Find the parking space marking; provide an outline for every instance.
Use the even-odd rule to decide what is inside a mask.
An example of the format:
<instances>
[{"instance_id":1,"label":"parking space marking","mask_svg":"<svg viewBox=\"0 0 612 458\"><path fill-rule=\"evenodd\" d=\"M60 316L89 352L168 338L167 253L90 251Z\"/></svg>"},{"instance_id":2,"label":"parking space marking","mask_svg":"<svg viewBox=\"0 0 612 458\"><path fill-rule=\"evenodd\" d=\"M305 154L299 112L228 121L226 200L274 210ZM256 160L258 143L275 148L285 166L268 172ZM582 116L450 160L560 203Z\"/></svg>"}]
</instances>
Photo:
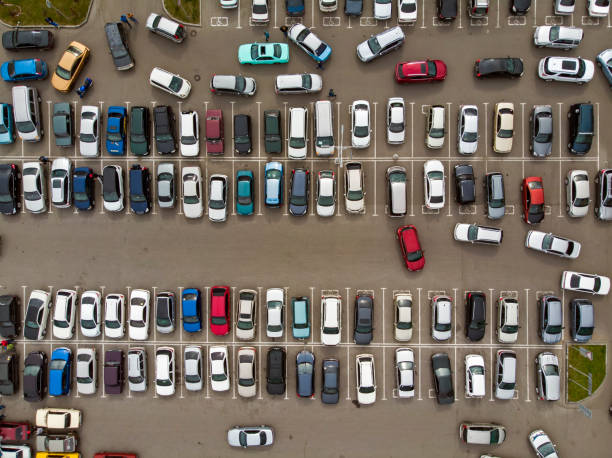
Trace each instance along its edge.
<instances>
[{"instance_id":1,"label":"parking space marking","mask_svg":"<svg viewBox=\"0 0 612 458\"><path fill-rule=\"evenodd\" d=\"M551 26L558 25L563 25L564 21L564 16L554 15L547 15L545 18L545 25Z\"/></svg>"},{"instance_id":2,"label":"parking space marking","mask_svg":"<svg viewBox=\"0 0 612 458\"><path fill-rule=\"evenodd\" d=\"M429 388L428 391L428 396L430 399L434 399L436 398L434 389L433 388Z\"/></svg>"},{"instance_id":3,"label":"parking space marking","mask_svg":"<svg viewBox=\"0 0 612 458\"><path fill-rule=\"evenodd\" d=\"M598 26L600 22L598 17L585 16L581 16L581 24L584 26Z\"/></svg>"},{"instance_id":4,"label":"parking space marking","mask_svg":"<svg viewBox=\"0 0 612 458\"><path fill-rule=\"evenodd\" d=\"M346 319L344 322L344 326L346 330L346 344L350 344L349 337L349 329L350 309L350 294L351 288L347 287L346 288L346 298L345 302L346 306Z\"/></svg>"},{"instance_id":5,"label":"parking space marking","mask_svg":"<svg viewBox=\"0 0 612 458\"><path fill-rule=\"evenodd\" d=\"M493 396L495 389L493 373L494 373L493 352L493 347L489 347L490 353L489 358L490 366L489 364L490 386L490 396L489 401L494 401Z\"/></svg>"},{"instance_id":6,"label":"parking space marking","mask_svg":"<svg viewBox=\"0 0 612 458\"><path fill-rule=\"evenodd\" d=\"M526 320L525 319L526 327L526 333L525 331L526 339L526 345L529 345L529 293L530 289L524 289L525 293L525 300Z\"/></svg>"},{"instance_id":7,"label":"parking space marking","mask_svg":"<svg viewBox=\"0 0 612 458\"><path fill-rule=\"evenodd\" d=\"M432 300L434 296L441 295L446 295L446 291L444 290L428 290L428 299L431 300Z\"/></svg>"},{"instance_id":8,"label":"parking space marking","mask_svg":"<svg viewBox=\"0 0 612 458\"><path fill-rule=\"evenodd\" d=\"M423 204L421 207L421 210L422 214L429 215L435 214L439 214L439 209L430 209L426 207L427 206Z\"/></svg>"},{"instance_id":9,"label":"parking space marking","mask_svg":"<svg viewBox=\"0 0 612 458\"><path fill-rule=\"evenodd\" d=\"M372 216L378 216L377 213L377 166L376 168L377 162L376 160L377 156L377 126L376 122L377 116L377 102L373 102L374 108L374 119L373 132L374 154L374 211Z\"/></svg>"},{"instance_id":10,"label":"parking space marking","mask_svg":"<svg viewBox=\"0 0 612 458\"><path fill-rule=\"evenodd\" d=\"M595 112L596 116L596 129L595 134L596 138L597 156L597 170L601 169L600 168L600 158L599 137L600 137L599 132L600 134L599 125L599 102L595 102L596 108ZM608 15L608 20L610 23L610 15ZM610 25L607 26L610 27Z\"/></svg>"},{"instance_id":11,"label":"parking space marking","mask_svg":"<svg viewBox=\"0 0 612 458\"><path fill-rule=\"evenodd\" d=\"M323 26L340 26L341 24L341 18L338 16L331 16L333 17L325 16L327 17L323 17Z\"/></svg>"},{"instance_id":12,"label":"parking space marking","mask_svg":"<svg viewBox=\"0 0 612 458\"><path fill-rule=\"evenodd\" d=\"M459 205L459 214L464 215L474 215L477 213L476 204L467 204L465 205Z\"/></svg>"},{"instance_id":13,"label":"parking space marking","mask_svg":"<svg viewBox=\"0 0 612 458\"><path fill-rule=\"evenodd\" d=\"M310 339L311 349L313 352L314 344L314 332L315 334L314 318L313 311L315 306L314 293L315 287L311 286L310 289L311 293L310 308L310 320L311 334Z\"/></svg>"},{"instance_id":14,"label":"parking space marking","mask_svg":"<svg viewBox=\"0 0 612 458\"><path fill-rule=\"evenodd\" d=\"M526 365L526 376L527 386L526 393L527 391L527 396L525 400L527 402L531 402L530 397L530 367L531 363L529 355L529 347L525 347L526 360L527 364Z\"/></svg>"},{"instance_id":15,"label":"parking space marking","mask_svg":"<svg viewBox=\"0 0 612 458\"><path fill-rule=\"evenodd\" d=\"M510 16L507 18L507 22L509 26L522 26L526 25L526 16Z\"/></svg>"}]
</instances>

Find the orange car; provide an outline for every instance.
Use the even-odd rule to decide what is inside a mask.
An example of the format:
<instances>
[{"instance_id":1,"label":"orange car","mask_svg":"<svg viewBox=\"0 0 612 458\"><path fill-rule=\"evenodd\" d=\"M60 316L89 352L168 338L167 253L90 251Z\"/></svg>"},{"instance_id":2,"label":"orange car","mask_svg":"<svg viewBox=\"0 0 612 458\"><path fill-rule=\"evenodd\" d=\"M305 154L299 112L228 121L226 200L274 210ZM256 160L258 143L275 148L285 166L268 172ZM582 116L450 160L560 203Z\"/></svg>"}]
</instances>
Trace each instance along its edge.
<instances>
[{"instance_id":1,"label":"orange car","mask_svg":"<svg viewBox=\"0 0 612 458\"><path fill-rule=\"evenodd\" d=\"M55 89L61 92L66 92L70 91L75 81L89 57L90 53L90 49L79 42L72 41L69 46L62 56L51 79L51 83Z\"/></svg>"}]
</instances>

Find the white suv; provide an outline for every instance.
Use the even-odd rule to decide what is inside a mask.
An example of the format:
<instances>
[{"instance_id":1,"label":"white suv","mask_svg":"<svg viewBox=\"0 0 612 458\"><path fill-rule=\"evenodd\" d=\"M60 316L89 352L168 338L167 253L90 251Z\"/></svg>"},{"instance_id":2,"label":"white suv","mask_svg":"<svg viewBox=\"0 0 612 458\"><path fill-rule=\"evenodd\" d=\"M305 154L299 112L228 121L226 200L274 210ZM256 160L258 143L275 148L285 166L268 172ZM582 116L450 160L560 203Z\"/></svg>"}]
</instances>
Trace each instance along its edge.
<instances>
[{"instance_id":1,"label":"white suv","mask_svg":"<svg viewBox=\"0 0 612 458\"><path fill-rule=\"evenodd\" d=\"M541 59L538 66L538 74L541 79L548 81L572 82L580 85L591 80L593 78L595 66L591 60L572 57L560 57L550 56Z\"/></svg>"},{"instance_id":2,"label":"white suv","mask_svg":"<svg viewBox=\"0 0 612 458\"><path fill-rule=\"evenodd\" d=\"M199 153L199 122L198 113L195 111L185 111L180 113L180 151L182 156L189 157L196 157Z\"/></svg>"},{"instance_id":3,"label":"white suv","mask_svg":"<svg viewBox=\"0 0 612 458\"><path fill-rule=\"evenodd\" d=\"M356 356L356 372L357 382L356 386L357 392L357 401L361 404L373 404L376 400L376 384L374 358L372 354L361 354Z\"/></svg>"},{"instance_id":4,"label":"white suv","mask_svg":"<svg viewBox=\"0 0 612 458\"><path fill-rule=\"evenodd\" d=\"M340 343L341 335L341 297L337 295L323 295L321 299L321 340L324 345L337 345Z\"/></svg>"}]
</instances>

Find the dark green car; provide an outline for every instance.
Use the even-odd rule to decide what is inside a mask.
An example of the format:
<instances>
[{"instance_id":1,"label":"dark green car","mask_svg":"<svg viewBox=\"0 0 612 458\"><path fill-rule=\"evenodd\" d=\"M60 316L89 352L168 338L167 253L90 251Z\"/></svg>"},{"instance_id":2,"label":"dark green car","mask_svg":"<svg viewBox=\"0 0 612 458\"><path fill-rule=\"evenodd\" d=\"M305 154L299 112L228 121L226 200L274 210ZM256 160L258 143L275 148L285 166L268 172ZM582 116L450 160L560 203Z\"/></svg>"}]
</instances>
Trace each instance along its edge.
<instances>
[{"instance_id":1,"label":"dark green car","mask_svg":"<svg viewBox=\"0 0 612 458\"><path fill-rule=\"evenodd\" d=\"M52 123L56 146L68 147L73 145L73 122L72 109L69 103L54 103L53 112Z\"/></svg>"},{"instance_id":2,"label":"dark green car","mask_svg":"<svg viewBox=\"0 0 612 458\"><path fill-rule=\"evenodd\" d=\"M138 156L149 155L149 129L150 131L149 111L147 107L137 106L131 107L130 122L130 133L129 137L131 153Z\"/></svg>"},{"instance_id":3,"label":"dark green car","mask_svg":"<svg viewBox=\"0 0 612 458\"><path fill-rule=\"evenodd\" d=\"M264 113L264 131L265 137L264 141L266 153L281 153L282 149L282 137L280 111L278 110L266 110Z\"/></svg>"}]
</instances>

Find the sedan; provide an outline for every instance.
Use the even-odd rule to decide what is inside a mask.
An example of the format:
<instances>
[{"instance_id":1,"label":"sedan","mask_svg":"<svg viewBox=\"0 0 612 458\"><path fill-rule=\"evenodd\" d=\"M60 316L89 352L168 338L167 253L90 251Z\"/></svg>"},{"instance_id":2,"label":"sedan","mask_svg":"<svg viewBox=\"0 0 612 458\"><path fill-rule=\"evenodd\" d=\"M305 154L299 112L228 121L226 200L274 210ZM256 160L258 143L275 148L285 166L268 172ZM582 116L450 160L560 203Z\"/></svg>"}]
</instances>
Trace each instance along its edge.
<instances>
[{"instance_id":1,"label":"sedan","mask_svg":"<svg viewBox=\"0 0 612 458\"><path fill-rule=\"evenodd\" d=\"M125 298L123 294L108 294L105 299L105 308L104 331L106 337L118 339L123 338L125 329L124 324L124 306Z\"/></svg>"},{"instance_id":2,"label":"sedan","mask_svg":"<svg viewBox=\"0 0 612 458\"><path fill-rule=\"evenodd\" d=\"M288 208L291 215L296 216L305 216L308 212L310 183L310 172L306 169L298 168L291 171L289 190Z\"/></svg>"},{"instance_id":3,"label":"sedan","mask_svg":"<svg viewBox=\"0 0 612 458\"><path fill-rule=\"evenodd\" d=\"M254 175L252 171L248 170L239 170L236 174L236 212L240 215L246 215L244 216L252 215L254 211Z\"/></svg>"},{"instance_id":4,"label":"sedan","mask_svg":"<svg viewBox=\"0 0 612 458\"><path fill-rule=\"evenodd\" d=\"M69 395L71 384L72 350L65 347L54 348L52 353L51 360L49 364L49 396L56 396Z\"/></svg>"},{"instance_id":5,"label":"sedan","mask_svg":"<svg viewBox=\"0 0 612 458\"><path fill-rule=\"evenodd\" d=\"M349 162L345 164L345 181L344 185L345 207L348 213L357 214L365 213L365 204L364 177L362 164L358 162Z\"/></svg>"},{"instance_id":6,"label":"sedan","mask_svg":"<svg viewBox=\"0 0 612 458\"><path fill-rule=\"evenodd\" d=\"M210 176L208 199L208 212L209 220L215 222L222 222L226 220L227 216L227 176L220 174L214 174Z\"/></svg>"},{"instance_id":7,"label":"sedan","mask_svg":"<svg viewBox=\"0 0 612 458\"><path fill-rule=\"evenodd\" d=\"M228 391L230 388L230 378L228 366L228 351L226 346L211 346L209 350L209 362L210 386L213 391Z\"/></svg>"},{"instance_id":8,"label":"sedan","mask_svg":"<svg viewBox=\"0 0 612 458\"><path fill-rule=\"evenodd\" d=\"M46 190L47 186L42 165L38 162L25 162L23 165L22 184L23 188L23 196L25 208L32 213L42 213L47 211L47 205Z\"/></svg>"},{"instance_id":9,"label":"sedan","mask_svg":"<svg viewBox=\"0 0 612 458\"><path fill-rule=\"evenodd\" d=\"M72 164L69 158L61 157L53 160L51 170L51 201L54 207L61 208L69 208L72 202Z\"/></svg>"},{"instance_id":10,"label":"sedan","mask_svg":"<svg viewBox=\"0 0 612 458\"><path fill-rule=\"evenodd\" d=\"M514 127L514 104L512 103L503 102L495 104L494 119L494 128L493 151L497 153L510 153L512 149L512 142Z\"/></svg>"},{"instance_id":11,"label":"sedan","mask_svg":"<svg viewBox=\"0 0 612 458\"><path fill-rule=\"evenodd\" d=\"M172 396L175 392L175 350L171 347L162 346L157 348L155 360L155 393L159 396Z\"/></svg>"},{"instance_id":12,"label":"sedan","mask_svg":"<svg viewBox=\"0 0 612 458\"><path fill-rule=\"evenodd\" d=\"M387 143L392 144L400 144L405 142L405 130L406 126L405 113L405 106L404 99L400 97L393 97L388 99L387 108Z\"/></svg>"},{"instance_id":13,"label":"sedan","mask_svg":"<svg viewBox=\"0 0 612 458\"><path fill-rule=\"evenodd\" d=\"M395 350L395 363L396 381L398 397L401 398L413 398L415 394L414 388L415 378L415 374L414 353L412 349L408 348L399 348Z\"/></svg>"},{"instance_id":14,"label":"sedan","mask_svg":"<svg viewBox=\"0 0 612 458\"><path fill-rule=\"evenodd\" d=\"M110 212L121 212L124 208L124 193L123 174L121 166L115 165L108 165L104 167L102 175L102 189L103 205L105 209Z\"/></svg>"},{"instance_id":15,"label":"sedan","mask_svg":"<svg viewBox=\"0 0 612 458\"><path fill-rule=\"evenodd\" d=\"M461 106L458 118L458 141L457 146L459 154L473 154L476 152L478 144L478 107L475 105L465 105Z\"/></svg>"},{"instance_id":16,"label":"sedan","mask_svg":"<svg viewBox=\"0 0 612 458\"><path fill-rule=\"evenodd\" d=\"M350 16L361 16L363 9L363 0L345 0L345 6L344 11L345 15Z\"/></svg>"},{"instance_id":17,"label":"sedan","mask_svg":"<svg viewBox=\"0 0 612 458\"><path fill-rule=\"evenodd\" d=\"M227 286L213 286L210 291L210 329L214 335L221 336L229 334L230 330L230 303L230 288Z\"/></svg>"},{"instance_id":18,"label":"sedan","mask_svg":"<svg viewBox=\"0 0 612 458\"><path fill-rule=\"evenodd\" d=\"M251 17L251 21L254 23L268 23L270 19L270 15L269 11L268 0L252 0Z\"/></svg>"},{"instance_id":19,"label":"sedan","mask_svg":"<svg viewBox=\"0 0 612 458\"><path fill-rule=\"evenodd\" d=\"M398 83L412 83L425 82L440 81L444 80L447 74L447 66L442 60L426 60L424 61L411 61L398 63L395 68L395 78Z\"/></svg>"},{"instance_id":20,"label":"sedan","mask_svg":"<svg viewBox=\"0 0 612 458\"><path fill-rule=\"evenodd\" d=\"M607 49L600 53L597 57L597 64L601 69L610 86L612 86L612 49Z\"/></svg>"},{"instance_id":21,"label":"sedan","mask_svg":"<svg viewBox=\"0 0 612 458\"><path fill-rule=\"evenodd\" d=\"M386 20L391 18L392 4L392 0L374 0L373 10L374 16L377 20Z\"/></svg>"},{"instance_id":22,"label":"sedan","mask_svg":"<svg viewBox=\"0 0 612 458\"><path fill-rule=\"evenodd\" d=\"M482 340L485 336L486 324L486 294L479 292L466 292L466 308L465 331L466 338L473 342Z\"/></svg>"},{"instance_id":23,"label":"sedan","mask_svg":"<svg viewBox=\"0 0 612 458\"><path fill-rule=\"evenodd\" d=\"M525 242L526 247L534 250L571 259L575 259L579 256L581 245L579 242L574 241L549 233L534 230L530 230L527 234Z\"/></svg>"},{"instance_id":24,"label":"sedan","mask_svg":"<svg viewBox=\"0 0 612 458\"><path fill-rule=\"evenodd\" d=\"M80 348L77 350L76 361L76 375L77 389L78 393L87 395L91 394L95 394L97 385L97 363L96 350L92 348Z\"/></svg>"},{"instance_id":25,"label":"sedan","mask_svg":"<svg viewBox=\"0 0 612 458\"><path fill-rule=\"evenodd\" d=\"M21 60L13 60L4 62L0 68L0 74L5 82L16 82L30 80L40 80L46 78L48 72L46 63L39 59L25 59Z\"/></svg>"},{"instance_id":26,"label":"sedan","mask_svg":"<svg viewBox=\"0 0 612 458\"><path fill-rule=\"evenodd\" d=\"M373 337L373 308L374 304L372 295L360 293L356 296L354 310L354 333L353 338L356 345L368 345L371 341Z\"/></svg>"},{"instance_id":27,"label":"sedan","mask_svg":"<svg viewBox=\"0 0 612 458\"><path fill-rule=\"evenodd\" d=\"M54 41L53 33L49 30L16 28L12 30L7 31L2 34L2 45L6 50L15 51L26 49L39 49L46 50L52 48Z\"/></svg>"},{"instance_id":28,"label":"sedan","mask_svg":"<svg viewBox=\"0 0 612 458\"><path fill-rule=\"evenodd\" d=\"M398 22L403 23L412 23L416 22L417 18L417 0L397 0L398 4Z\"/></svg>"},{"instance_id":29,"label":"sedan","mask_svg":"<svg viewBox=\"0 0 612 458\"><path fill-rule=\"evenodd\" d=\"M470 164L457 164L454 169L456 193L456 199L458 204L463 205L469 204L475 202L475 193L476 189L473 168Z\"/></svg>"},{"instance_id":30,"label":"sedan","mask_svg":"<svg viewBox=\"0 0 612 458\"><path fill-rule=\"evenodd\" d=\"M174 173L175 165L169 162L159 163L157 170L157 197L159 208L173 208L175 204L175 186Z\"/></svg>"},{"instance_id":31,"label":"sedan","mask_svg":"<svg viewBox=\"0 0 612 458\"><path fill-rule=\"evenodd\" d=\"M29 402L36 402L42 400L47 390L47 357L45 353L40 351L31 351L24 360L23 379L23 399Z\"/></svg>"},{"instance_id":32,"label":"sedan","mask_svg":"<svg viewBox=\"0 0 612 458\"><path fill-rule=\"evenodd\" d=\"M300 23L296 23L290 27L287 33L287 37L317 62L325 62L330 56L332 52L332 48L328 44L324 42L307 27Z\"/></svg>"},{"instance_id":33,"label":"sedan","mask_svg":"<svg viewBox=\"0 0 612 458\"><path fill-rule=\"evenodd\" d=\"M273 429L270 427L261 425L263 426L236 426L227 431L227 440L229 445L235 447L241 447L246 448L262 446L269 446L273 444Z\"/></svg>"},{"instance_id":34,"label":"sedan","mask_svg":"<svg viewBox=\"0 0 612 458\"><path fill-rule=\"evenodd\" d=\"M256 347L239 347L237 358L238 358L238 382L238 393L240 396L248 398L256 396L257 392L257 382L256 357Z\"/></svg>"},{"instance_id":35,"label":"sedan","mask_svg":"<svg viewBox=\"0 0 612 458\"><path fill-rule=\"evenodd\" d=\"M335 173L331 170L323 170L318 172L317 177L316 211L318 216L323 217L329 217L334 215L336 207L336 180Z\"/></svg>"},{"instance_id":36,"label":"sedan","mask_svg":"<svg viewBox=\"0 0 612 458\"><path fill-rule=\"evenodd\" d=\"M449 340L452 335L452 300L450 296L437 295L432 298L432 323L431 334L433 339L437 341L442 341Z\"/></svg>"},{"instance_id":37,"label":"sedan","mask_svg":"<svg viewBox=\"0 0 612 458\"><path fill-rule=\"evenodd\" d=\"M235 332L238 339L247 340L254 339L255 335L256 314L257 292L254 290L244 289L239 291L238 307Z\"/></svg>"},{"instance_id":38,"label":"sedan","mask_svg":"<svg viewBox=\"0 0 612 458\"><path fill-rule=\"evenodd\" d=\"M285 63L289 62L289 46L284 43L267 43L256 43L240 45L238 49L238 60L240 64L253 64L251 65Z\"/></svg>"},{"instance_id":39,"label":"sedan","mask_svg":"<svg viewBox=\"0 0 612 458\"><path fill-rule=\"evenodd\" d=\"M73 145L73 118L71 104L63 102L61 103L55 103L53 106L52 126L55 138L55 142L56 146L68 147Z\"/></svg>"},{"instance_id":40,"label":"sedan","mask_svg":"<svg viewBox=\"0 0 612 458\"><path fill-rule=\"evenodd\" d=\"M537 458L558 458L557 451L555 445L544 431L539 429L530 433L528 437L531 446L536 454Z\"/></svg>"},{"instance_id":41,"label":"sedan","mask_svg":"<svg viewBox=\"0 0 612 458\"><path fill-rule=\"evenodd\" d=\"M424 167L425 206L429 209L440 209L444 207L445 199L445 190L444 167L442 163L438 160L430 160L425 162Z\"/></svg>"},{"instance_id":42,"label":"sedan","mask_svg":"<svg viewBox=\"0 0 612 458\"><path fill-rule=\"evenodd\" d=\"M560 390L561 386L558 357L552 353L548 352L543 352L538 354L535 360L536 370L536 383L535 390L539 400L554 401L558 401L560 398Z\"/></svg>"},{"instance_id":43,"label":"sedan","mask_svg":"<svg viewBox=\"0 0 612 458\"><path fill-rule=\"evenodd\" d=\"M587 215L589 207L590 197L590 191L588 173L584 170L570 170L565 180L566 190L566 200L567 198L566 211L570 217L582 217Z\"/></svg>"},{"instance_id":44,"label":"sedan","mask_svg":"<svg viewBox=\"0 0 612 458\"><path fill-rule=\"evenodd\" d=\"M474 70L475 76L479 78L491 76L521 77L523 73L523 59L507 57L508 58L490 58L478 59L475 63Z\"/></svg>"},{"instance_id":45,"label":"sedan","mask_svg":"<svg viewBox=\"0 0 612 458\"><path fill-rule=\"evenodd\" d=\"M498 350L497 352L495 386L495 397L498 399L509 400L514 398L516 385L516 372L517 362L516 353L511 350Z\"/></svg>"},{"instance_id":46,"label":"sedan","mask_svg":"<svg viewBox=\"0 0 612 458\"><path fill-rule=\"evenodd\" d=\"M186 288L182 293L181 299L182 313L183 329L187 332L197 332L202 329L201 308L201 295L199 290L194 288Z\"/></svg>"},{"instance_id":47,"label":"sedan","mask_svg":"<svg viewBox=\"0 0 612 458\"><path fill-rule=\"evenodd\" d=\"M473 354L469 354L465 356L465 391L467 397L474 397L481 398L485 396L485 371L484 360L481 355Z\"/></svg>"},{"instance_id":48,"label":"sedan","mask_svg":"<svg viewBox=\"0 0 612 458\"><path fill-rule=\"evenodd\" d=\"M368 101L364 100L357 100L352 103L351 110L351 143L353 148L367 148L370 144L370 105Z\"/></svg>"},{"instance_id":49,"label":"sedan","mask_svg":"<svg viewBox=\"0 0 612 458\"><path fill-rule=\"evenodd\" d=\"M393 298L395 312L394 315L394 336L396 341L409 341L412 337L413 322L412 321L412 294L399 292L394 294L394 300Z\"/></svg>"},{"instance_id":50,"label":"sedan","mask_svg":"<svg viewBox=\"0 0 612 458\"><path fill-rule=\"evenodd\" d=\"M266 301L267 317L266 336L273 338L278 338L282 337L284 328L284 291L280 288L271 288L266 291Z\"/></svg>"},{"instance_id":51,"label":"sedan","mask_svg":"<svg viewBox=\"0 0 612 458\"><path fill-rule=\"evenodd\" d=\"M321 400L324 404L337 404L339 400L339 361L335 359L325 359L322 363L322 377Z\"/></svg>"},{"instance_id":52,"label":"sedan","mask_svg":"<svg viewBox=\"0 0 612 458\"><path fill-rule=\"evenodd\" d=\"M84 291L81 296L80 305L80 328L81 334L85 337L98 337L101 333L101 296L100 292L94 290Z\"/></svg>"},{"instance_id":53,"label":"sedan","mask_svg":"<svg viewBox=\"0 0 612 458\"><path fill-rule=\"evenodd\" d=\"M0 213L7 215L15 215L21 207L20 194L20 179L21 175L17 164L11 163L0 164Z\"/></svg>"},{"instance_id":54,"label":"sedan","mask_svg":"<svg viewBox=\"0 0 612 458\"><path fill-rule=\"evenodd\" d=\"M550 155L552 150L553 128L553 115L551 105L536 105L533 109L532 113L529 119L530 125L531 141L529 147L529 149L535 157L546 157Z\"/></svg>"},{"instance_id":55,"label":"sedan","mask_svg":"<svg viewBox=\"0 0 612 458\"><path fill-rule=\"evenodd\" d=\"M127 111L125 107L119 106L110 106L108 109L106 135L106 148L109 154L114 155L123 155L126 150L127 115Z\"/></svg>"},{"instance_id":56,"label":"sedan","mask_svg":"<svg viewBox=\"0 0 612 458\"><path fill-rule=\"evenodd\" d=\"M552 56L541 59L538 66L538 74L540 78L546 81L551 81L572 82L580 85L591 80L594 74L594 65L591 60L571 57L556 57Z\"/></svg>"},{"instance_id":57,"label":"sedan","mask_svg":"<svg viewBox=\"0 0 612 458\"><path fill-rule=\"evenodd\" d=\"M130 295L128 326L130 339L137 340L147 340L149 333L150 300L150 293L148 290L140 289L133 289Z\"/></svg>"},{"instance_id":58,"label":"sedan","mask_svg":"<svg viewBox=\"0 0 612 458\"><path fill-rule=\"evenodd\" d=\"M521 189L523 206L523 218L526 223L531 224L535 224L539 223L543 220L545 215L544 210L544 191L542 179L541 177L525 177L521 185Z\"/></svg>"},{"instance_id":59,"label":"sedan","mask_svg":"<svg viewBox=\"0 0 612 458\"><path fill-rule=\"evenodd\" d=\"M79 139L80 155L86 157L98 157L100 150L99 138L100 130L99 107L83 105L81 108L81 117Z\"/></svg>"},{"instance_id":60,"label":"sedan","mask_svg":"<svg viewBox=\"0 0 612 458\"><path fill-rule=\"evenodd\" d=\"M67 49L62 56L51 79L52 86L59 91L65 93L70 91L88 59L89 59L90 51L88 47L76 41L72 41L69 45Z\"/></svg>"},{"instance_id":61,"label":"sedan","mask_svg":"<svg viewBox=\"0 0 612 458\"><path fill-rule=\"evenodd\" d=\"M76 312L77 305L76 300L77 294L75 290L61 289L57 291L55 298L54 311L52 320L53 326L53 336L59 339L71 339L74 333Z\"/></svg>"},{"instance_id":62,"label":"sedan","mask_svg":"<svg viewBox=\"0 0 612 458\"><path fill-rule=\"evenodd\" d=\"M296 357L296 375L297 395L300 397L310 397L314 396L314 371L315 359L314 354L307 350L303 350L298 353Z\"/></svg>"},{"instance_id":63,"label":"sedan","mask_svg":"<svg viewBox=\"0 0 612 458\"><path fill-rule=\"evenodd\" d=\"M283 191L283 166L281 162L272 161L265 164L265 186L264 190L265 198L265 205L271 207L279 207L282 205Z\"/></svg>"},{"instance_id":64,"label":"sedan","mask_svg":"<svg viewBox=\"0 0 612 458\"><path fill-rule=\"evenodd\" d=\"M446 353L435 353L431 358L434 381L434 386L438 404L450 404L454 402L454 393L452 375L450 360Z\"/></svg>"},{"instance_id":65,"label":"sedan","mask_svg":"<svg viewBox=\"0 0 612 458\"><path fill-rule=\"evenodd\" d=\"M608 295L610 288L610 279L607 277L594 274L588 274L569 271L563 271L561 282L561 287L566 290L588 293L596 295Z\"/></svg>"},{"instance_id":66,"label":"sedan","mask_svg":"<svg viewBox=\"0 0 612 458\"><path fill-rule=\"evenodd\" d=\"M48 319L49 311L52 305L50 293L42 290L33 290L30 294L26 309L24 327L24 338L30 340L42 340L46 334L47 323Z\"/></svg>"},{"instance_id":67,"label":"sedan","mask_svg":"<svg viewBox=\"0 0 612 458\"><path fill-rule=\"evenodd\" d=\"M413 225L408 225L406 226L402 226L397 229L396 234L400 244L400 247L405 264L407 269L411 271L417 271L422 270L425 264L425 259L422 248L420 244L416 227Z\"/></svg>"},{"instance_id":68,"label":"sedan","mask_svg":"<svg viewBox=\"0 0 612 458\"><path fill-rule=\"evenodd\" d=\"M186 218L200 218L203 213L203 203L202 180L201 171L199 166L193 167L183 167L182 172L183 199L183 208Z\"/></svg>"},{"instance_id":69,"label":"sedan","mask_svg":"<svg viewBox=\"0 0 612 458\"><path fill-rule=\"evenodd\" d=\"M184 350L184 374L185 388L189 391L202 391L203 383L202 355L200 346L186 346Z\"/></svg>"}]
</instances>

